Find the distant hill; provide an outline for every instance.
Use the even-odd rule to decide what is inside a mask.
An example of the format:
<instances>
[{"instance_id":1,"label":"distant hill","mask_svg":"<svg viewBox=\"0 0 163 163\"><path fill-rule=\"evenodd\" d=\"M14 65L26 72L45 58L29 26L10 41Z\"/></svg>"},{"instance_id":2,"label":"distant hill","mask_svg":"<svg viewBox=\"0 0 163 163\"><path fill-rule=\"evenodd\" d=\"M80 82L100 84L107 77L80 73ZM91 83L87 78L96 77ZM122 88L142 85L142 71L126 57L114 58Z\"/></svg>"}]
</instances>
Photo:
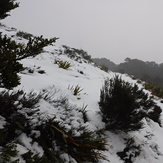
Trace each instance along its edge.
<instances>
[{"instance_id":1,"label":"distant hill","mask_svg":"<svg viewBox=\"0 0 163 163\"><path fill-rule=\"evenodd\" d=\"M108 69L114 72L117 71L117 65L113 62L108 59L104 58L94 58L92 59L97 65L104 66L108 67Z\"/></svg>"},{"instance_id":2,"label":"distant hill","mask_svg":"<svg viewBox=\"0 0 163 163\"><path fill-rule=\"evenodd\" d=\"M152 62L147 61L145 62L141 60L135 59L126 58L125 61L126 62L121 63L118 65L117 65L113 62L108 59L104 58L98 59L100 58L96 58L92 60L99 65L103 65L108 67L109 69L110 70L116 72L125 73L131 75L133 75L138 78L145 81L155 84L159 86L163 86L163 63L159 64L155 63L157 62L150 61Z\"/></svg>"}]
</instances>

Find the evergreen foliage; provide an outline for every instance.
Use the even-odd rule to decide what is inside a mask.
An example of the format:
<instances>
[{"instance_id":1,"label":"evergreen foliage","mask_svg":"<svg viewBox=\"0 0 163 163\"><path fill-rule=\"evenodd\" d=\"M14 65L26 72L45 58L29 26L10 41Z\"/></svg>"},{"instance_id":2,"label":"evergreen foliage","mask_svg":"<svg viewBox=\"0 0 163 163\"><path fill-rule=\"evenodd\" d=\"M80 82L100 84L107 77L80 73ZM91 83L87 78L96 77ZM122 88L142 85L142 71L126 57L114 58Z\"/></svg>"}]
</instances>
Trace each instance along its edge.
<instances>
[{"instance_id":1,"label":"evergreen foliage","mask_svg":"<svg viewBox=\"0 0 163 163\"><path fill-rule=\"evenodd\" d=\"M8 12L9 12L14 9L20 6L19 5L18 3L15 3L15 0L0 0L0 20L5 18L10 15L9 14Z\"/></svg>"},{"instance_id":2,"label":"evergreen foliage","mask_svg":"<svg viewBox=\"0 0 163 163\"><path fill-rule=\"evenodd\" d=\"M57 38L45 39L41 36L40 37L36 37L30 38L27 44L26 45L19 43L17 43L6 36L2 36L2 34L0 34L0 78L0 87L10 89L20 84L20 78L18 75L19 72L23 70L23 65L18 61L29 57L34 57L41 53L42 52L44 47L51 44L55 42Z\"/></svg>"},{"instance_id":3,"label":"evergreen foliage","mask_svg":"<svg viewBox=\"0 0 163 163\"><path fill-rule=\"evenodd\" d=\"M106 141L104 140L107 138L95 138L95 136L98 131L96 131L92 132L85 128L81 129L84 131L82 135L78 136L74 136L71 131L67 132L63 125L58 122L53 118L54 119L49 119L44 125L38 126L38 128L41 132L40 137L36 138L36 139L43 148L49 160L57 162L64 162L60 156L60 155L63 151L73 158L79 163L86 162L94 162L100 159L105 159L105 156L99 152L105 150ZM58 149L59 147L59 151L54 148Z\"/></svg>"},{"instance_id":4,"label":"evergreen foliage","mask_svg":"<svg viewBox=\"0 0 163 163\"><path fill-rule=\"evenodd\" d=\"M55 100L51 99L51 94L49 97L49 93L45 92L38 94L31 92L27 94L22 91L13 92L9 91L5 91L0 93L0 115L5 119L6 123L0 131L0 161L5 163L12 162L12 158L17 158L18 152L20 152L16 150L17 144L22 144L19 141L19 136L23 134L30 138L34 144L34 142L38 143L43 150L45 155L40 156L40 155L29 150L20 156L28 163L33 163L37 162L39 163L64 162L64 159L60 156L62 152L63 153L74 159L79 163L86 162L94 162L100 159L105 159L105 156L100 152L105 150L106 139L99 136L102 130L96 131L89 131L86 126L82 126L79 128L73 128L73 127L69 130L65 128L63 124L54 118L47 118L45 119L40 117L39 107L38 104L40 100L44 100L56 106L65 107L64 110L68 109L68 112L70 112L70 106L65 105L62 99ZM75 135L75 131L80 131L81 135ZM83 106L83 114L87 114L85 112ZM19 163L19 160L15 160L15 163ZM32 131L37 131L38 134ZM84 115L83 120L84 122Z\"/></svg>"},{"instance_id":5,"label":"evergreen foliage","mask_svg":"<svg viewBox=\"0 0 163 163\"><path fill-rule=\"evenodd\" d=\"M135 142L134 138L131 138L127 139L126 143L126 147L122 150L124 151L117 152L117 154L124 162L125 163L133 163L134 159L140 155L141 151L141 145L137 145Z\"/></svg>"},{"instance_id":6,"label":"evergreen foliage","mask_svg":"<svg viewBox=\"0 0 163 163\"><path fill-rule=\"evenodd\" d=\"M136 59L134 59L126 58L124 63L121 63L117 66L117 70L120 72L126 73L130 75L133 75L138 78L147 82L149 82L159 86L163 86L163 78L162 74L163 68L163 64L158 64L154 62L146 62Z\"/></svg>"},{"instance_id":7,"label":"evergreen foliage","mask_svg":"<svg viewBox=\"0 0 163 163\"><path fill-rule=\"evenodd\" d=\"M20 31L16 33L16 36L22 38L29 40L32 36L33 38L33 35L29 33L21 31Z\"/></svg>"},{"instance_id":8,"label":"evergreen foliage","mask_svg":"<svg viewBox=\"0 0 163 163\"><path fill-rule=\"evenodd\" d=\"M72 59L74 59L79 62L83 62L82 61L84 58L85 62L91 62L92 60L91 61L91 56L86 53L88 52L85 52L85 51L81 49L71 48L65 45L63 45L63 49L64 47L63 53L61 50L61 55L62 53L65 54Z\"/></svg>"},{"instance_id":9,"label":"evergreen foliage","mask_svg":"<svg viewBox=\"0 0 163 163\"><path fill-rule=\"evenodd\" d=\"M0 34L0 87L8 88L12 88L20 84L20 79L18 75L16 74L19 72L22 70L23 70L23 68L22 64L19 63L16 58L17 58L17 53L20 52L21 49L23 49L23 46L21 44L17 44L16 42L11 40L11 39L6 36L2 36L2 34Z\"/></svg>"},{"instance_id":10,"label":"evergreen foliage","mask_svg":"<svg viewBox=\"0 0 163 163\"><path fill-rule=\"evenodd\" d=\"M146 82L144 85L145 89L149 90L152 94L158 97L163 98L163 87L161 86L157 86L156 84L148 83Z\"/></svg>"},{"instance_id":11,"label":"evergreen foliage","mask_svg":"<svg viewBox=\"0 0 163 163\"><path fill-rule=\"evenodd\" d=\"M119 76L115 76L115 78L108 81L105 81L105 83L101 90L100 101L99 103L100 109L102 113L103 121L106 122L106 128L111 130L132 131L138 130L142 128L143 124L141 120L145 117L148 117L157 122L160 124L160 120L159 119L161 111L161 108L154 103L149 97L148 99L148 95L144 93L142 89L139 89L137 85L132 85L129 83L122 80ZM156 115L152 117L153 113L157 114ZM154 111L158 109L157 113Z\"/></svg>"},{"instance_id":12,"label":"evergreen foliage","mask_svg":"<svg viewBox=\"0 0 163 163\"><path fill-rule=\"evenodd\" d=\"M30 37L28 42L27 45L22 45L23 48L20 48L20 50L17 54L16 60L20 60L24 59L28 57L34 57L41 53L42 51L43 53L43 48L49 45L53 45L53 43L55 43L58 38L54 37L55 38L47 39L43 38L43 36L38 36L40 37Z\"/></svg>"},{"instance_id":13,"label":"evergreen foliage","mask_svg":"<svg viewBox=\"0 0 163 163\"><path fill-rule=\"evenodd\" d=\"M19 72L23 70L23 65L18 61L25 58L30 57L34 57L41 53L42 52L44 47L53 44L57 39L58 38L44 39L43 36L37 37L29 37L31 35L28 35L28 43L25 45L26 44L17 43L10 38L5 35L2 35L2 33L0 33L0 87L10 89L20 84L20 78L18 75ZM1 0L0 3L0 19L3 19L9 15L8 12L13 9L19 6L18 3L15 3L14 0Z\"/></svg>"}]
</instances>

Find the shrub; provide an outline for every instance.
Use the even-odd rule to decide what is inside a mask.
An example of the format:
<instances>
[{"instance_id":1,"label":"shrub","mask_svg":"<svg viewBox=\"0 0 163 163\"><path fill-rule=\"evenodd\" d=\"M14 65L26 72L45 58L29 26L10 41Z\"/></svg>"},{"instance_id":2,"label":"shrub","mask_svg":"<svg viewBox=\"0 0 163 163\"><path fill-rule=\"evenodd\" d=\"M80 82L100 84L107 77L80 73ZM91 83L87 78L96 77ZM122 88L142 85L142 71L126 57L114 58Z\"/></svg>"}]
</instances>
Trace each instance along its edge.
<instances>
[{"instance_id":1,"label":"shrub","mask_svg":"<svg viewBox=\"0 0 163 163\"><path fill-rule=\"evenodd\" d=\"M79 136L75 136L70 132L66 132L66 129L59 122L55 121L54 122L54 117L53 119L49 119L44 125L39 126L39 130L41 131L40 137L37 138L37 141L40 143L49 159L49 160L57 162L61 162L63 161L61 157L60 156L60 152L56 150L55 152L54 148L54 141L56 142L55 147L59 148L61 152L62 151L63 151L73 158L79 163L86 162L94 162L98 160L99 159L105 159L105 156L101 154L100 150L101 151L105 150L104 146L106 145L106 141L104 140L107 138L95 138L96 131L93 132L89 131L85 128L83 133ZM52 150L49 149L54 149Z\"/></svg>"},{"instance_id":2,"label":"shrub","mask_svg":"<svg viewBox=\"0 0 163 163\"><path fill-rule=\"evenodd\" d=\"M3 149L1 153L0 160L0 161L3 160L3 163L6 163L11 162L11 157L13 157L17 156L18 152L16 149L16 144L12 143L8 144L3 148ZM19 163L19 159L16 160L11 163Z\"/></svg>"},{"instance_id":3,"label":"shrub","mask_svg":"<svg viewBox=\"0 0 163 163\"><path fill-rule=\"evenodd\" d=\"M56 62L59 67L60 68L67 69L71 67L71 63L67 61L56 61Z\"/></svg>"},{"instance_id":4,"label":"shrub","mask_svg":"<svg viewBox=\"0 0 163 163\"><path fill-rule=\"evenodd\" d=\"M140 145L136 145L134 138L129 138L126 142L126 146L123 151L117 152L117 154L123 161L124 159L124 163L132 163L134 159L135 158L140 155L141 151L141 147Z\"/></svg>"},{"instance_id":5,"label":"shrub","mask_svg":"<svg viewBox=\"0 0 163 163\"><path fill-rule=\"evenodd\" d=\"M21 37L28 40L32 37L33 37L33 35L29 33L21 31L17 32L16 35L17 37Z\"/></svg>"},{"instance_id":6,"label":"shrub","mask_svg":"<svg viewBox=\"0 0 163 163\"><path fill-rule=\"evenodd\" d=\"M143 124L141 120L145 117L149 117L150 118L157 122L160 122L159 118L161 109L152 100L148 98L148 95L144 93L142 89L139 89L137 85L135 84L133 85L128 82L123 81L119 76L115 76L115 78L107 81L105 81L104 85L101 90L99 106L102 113L103 121L106 122L106 128L111 130L132 131L138 130L142 128ZM157 114L152 118L152 113L153 113ZM160 111L155 112L155 108Z\"/></svg>"},{"instance_id":7,"label":"shrub","mask_svg":"<svg viewBox=\"0 0 163 163\"><path fill-rule=\"evenodd\" d=\"M65 162L65 161L60 154L64 154L68 156L70 161L75 159L77 163L86 162L94 162L100 159L105 159L105 156L100 152L106 149L105 148L106 143L105 138L101 138L99 134L101 131L89 131L86 126L82 122L82 118L84 122L87 121L86 108L88 106L84 106L80 109L75 108L79 115L83 115L80 120L81 121L79 126L71 126L71 120L66 123L64 118L70 119L69 117L73 115L72 112L74 110L74 106L70 106L67 100L63 97L58 99L54 99L54 95L56 92L51 93L44 90L41 94L36 94L33 92L27 94L22 91L13 92L9 91L5 92L5 91L0 93L0 115L5 119L6 123L0 131L0 162L10 162L14 159L16 159L20 156L22 158L28 163L36 163L34 162L42 163L61 162ZM27 152L20 155L19 151L16 150L17 144L21 145L21 141L19 141L19 136L23 134L32 139L31 144L36 142L43 149L44 153L41 157L38 153L31 151L27 147L23 145L26 148ZM47 116L42 116L42 114L39 110L39 100L44 100L53 106L55 109L59 107L61 109L61 113L64 115L63 120L58 120L57 114L53 119ZM19 163L20 160L16 160L12 163ZM65 128L67 125L70 127ZM38 131L36 133L32 131Z\"/></svg>"},{"instance_id":8,"label":"shrub","mask_svg":"<svg viewBox=\"0 0 163 163\"><path fill-rule=\"evenodd\" d=\"M86 109L88 105L84 105L84 103L80 111L83 115L84 124L85 123L89 121L89 119L87 115L87 110Z\"/></svg>"},{"instance_id":9,"label":"shrub","mask_svg":"<svg viewBox=\"0 0 163 163\"><path fill-rule=\"evenodd\" d=\"M0 3L0 20L5 18L11 14L7 13L14 9L18 7L19 7L19 3L15 3L15 0L1 0Z\"/></svg>"},{"instance_id":10,"label":"shrub","mask_svg":"<svg viewBox=\"0 0 163 163\"><path fill-rule=\"evenodd\" d=\"M107 66L103 65L102 66L101 64L100 69L106 72L110 71L109 70L109 68Z\"/></svg>"},{"instance_id":11,"label":"shrub","mask_svg":"<svg viewBox=\"0 0 163 163\"><path fill-rule=\"evenodd\" d=\"M62 46L64 50L63 49L63 53L61 50L61 55L62 53L66 55L72 59L73 59L81 63L83 59L84 60L86 60L83 62L89 62L90 63L92 61L91 56L87 54L87 52L81 49L72 48L65 45Z\"/></svg>"},{"instance_id":12,"label":"shrub","mask_svg":"<svg viewBox=\"0 0 163 163\"><path fill-rule=\"evenodd\" d=\"M73 91L73 95L75 96L79 95L80 92L84 90L80 87L82 86L76 85L75 87L73 86L69 87L71 86L69 84L68 89Z\"/></svg>"},{"instance_id":13,"label":"shrub","mask_svg":"<svg viewBox=\"0 0 163 163\"><path fill-rule=\"evenodd\" d=\"M147 83L147 81L144 85L145 89L149 90L152 94L161 98L163 98L163 87L162 86L158 86L154 84L150 83Z\"/></svg>"},{"instance_id":14,"label":"shrub","mask_svg":"<svg viewBox=\"0 0 163 163\"><path fill-rule=\"evenodd\" d=\"M38 37L34 37L29 39L27 44L26 45L18 43L12 40L8 37L5 35L4 37L0 32L0 54L1 52L0 59L0 87L11 89L14 87L15 87L20 84L20 78L18 75L19 72L23 70L23 66L19 61L28 57L34 57L41 53L42 52L44 47L48 45L50 45L55 42L57 38L45 39L42 36Z\"/></svg>"}]
</instances>

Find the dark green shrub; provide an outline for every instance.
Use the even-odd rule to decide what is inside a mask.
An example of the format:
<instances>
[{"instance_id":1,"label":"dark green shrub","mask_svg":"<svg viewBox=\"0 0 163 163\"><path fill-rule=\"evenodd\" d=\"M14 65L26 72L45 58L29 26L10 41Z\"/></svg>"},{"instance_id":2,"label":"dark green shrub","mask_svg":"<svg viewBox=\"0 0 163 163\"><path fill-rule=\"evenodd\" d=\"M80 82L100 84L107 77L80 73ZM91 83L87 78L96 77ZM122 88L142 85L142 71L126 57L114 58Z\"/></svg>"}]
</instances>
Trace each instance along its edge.
<instances>
[{"instance_id":1,"label":"dark green shrub","mask_svg":"<svg viewBox=\"0 0 163 163\"><path fill-rule=\"evenodd\" d=\"M0 19L3 19L7 17L8 16L10 15L7 13L14 9L18 7L20 5L17 3L15 3L15 0L0 0Z\"/></svg>"},{"instance_id":2,"label":"dark green shrub","mask_svg":"<svg viewBox=\"0 0 163 163\"><path fill-rule=\"evenodd\" d=\"M79 62L82 62L82 59L86 60L84 61L87 62L85 61L90 62L92 61L91 56L87 54L87 52L81 49L72 48L65 45L63 45L64 50L63 53L64 54L65 54L72 59L73 59ZM62 55L62 50L61 53Z\"/></svg>"},{"instance_id":3,"label":"dark green shrub","mask_svg":"<svg viewBox=\"0 0 163 163\"><path fill-rule=\"evenodd\" d=\"M39 131L41 131L40 137L36 139L43 148L49 160L57 162L63 162L62 158L60 158L60 152L63 151L73 158L79 163L86 162L95 162L100 159L105 159L105 156L99 152L105 150L105 147L106 143L105 138L95 138L96 131L93 132L89 131L86 128L81 130L85 131L79 136L73 136L72 132L67 132L63 125L62 125L58 122L53 119L49 119L45 124L38 127ZM53 149L57 147L58 149L59 147L59 151Z\"/></svg>"},{"instance_id":4,"label":"dark green shrub","mask_svg":"<svg viewBox=\"0 0 163 163\"><path fill-rule=\"evenodd\" d=\"M20 84L20 78L18 75L18 73L24 69L22 64L18 61L29 57L34 57L41 53L42 52L44 47L51 44L55 42L57 38L48 39L44 39L41 35L41 37L37 37L29 38L29 40L27 44L26 45L18 43L17 43L6 36L2 36L1 32L0 35L0 79L0 87L10 89Z\"/></svg>"},{"instance_id":5,"label":"dark green shrub","mask_svg":"<svg viewBox=\"0 0 163 163\"><path fill-rule=\"evenodd\" d=\"M35 109L35 106L38 102L40 100L41 96L40 94L38 95L32 92L28 94L26 94L22 91L12 92L11 94L9 91L5 91L0 93L0 115L5 118L6 122L5 129L2 129L0 132L1 136L3 136L3 139L0 141L0 145L4 145L8 142L14 140L19 135L23 132L29 133L30 123L29 123L30 118L29 117L36 113L38 111L36 107Z\"/></svg>"},{"instance_id":6,"label":"dark green shrub","mask_svg":"<svg viewBox=\"0 0 163 163\"><path fill-rule=\"evenodd\" d=\"M44 91L40 94L36 94L32 92L27 94L22 91L13 92L9 91L5 92L5 91L0 93L0 115L5 119L6 123L0 131L0 162L9 161L5 163L11 162L10 157L17 158L17 153L15 153L16 146L8 148L8 144L13 143L17 146L17 143L21 145L21 142L19 142L19 136L23 134L32 139L32 143L38 143L43 150L44 151L44 155L40 157L38 153L33 153L30 150L20 156L28 163L33 163L37 162L39 163L64 162L63 158L60 156L62 152L63 153L74 159L78 162L94 162L100 159L104 159L105 158L101 152L101 151L105 150L106 143L105 138L102 138L98 135L102 132L98 131L93 132L88 130L87 127L82 124L78 127L72 127L70 123L67 125L71 126L69 129L64 127L64 120L60 122L54 118L44 117L40 116L39 107L38 103L40 99L44 100L50 104L56 109L57 107L65 109L65 118L66 118L72 115L66 115L74 109L74 107L69 105L65 98L61 98L54 100L54 97L48 92ZM77 110L81 116L81 111L83 115L83 121L87 122L86 107L84 105L82 109ZM16 159L14 163L20 163ZM38 131L40 134L36 133L32 131ZM81 134L78 135L74 134L77 132ZM3 157L1 158L2 153L3 153Z\"/></svg>"},{"instance_id":7,"label":"dark green shrub","mask_svg":"<svg viewBox=\"0 0 163 163\"><path fill-rule=\"evenodd\" d=\"M161 98L163 98L163 87L162 86L158 86L154 84L150 83L147 83L147 81L144 85L145 89L149 90L152 94Z\"/></svg>"},{"instance_id":8,"label":"dark green shrub","mask_svg":"<svg viewBox=\"0 0 163 163\"><path fill-rule=\"evenodd\" d=\"M35 154L29 150L28 152L22 155L22 157L26 162L27 163L51 163L47 158L47 157L43 155L44 156L40 157L39 154Z\"/></svg>"},{"instance_id":9,"label":"dark green shrub","mask_svg":"<svg viewBox=\"0 0 163 163\"><path fill-rule=\"evenodd\" d=\"M30 57L34 57L41 53L42 52L44 47L53 43L57 40L57 38L45 39L44 40L43 36L37 37L31 37L31 35L26 33L21 32L17 33L17 34L27 38L28 36L28 43L25 45L14 41L10 38L5 35L2 35L2 33L0 33L0 87L10 89L20 84L20 78L18 75L19 72L23 70L23 65L18 61L25 58ZM15 3L15 0L0 0L0 20L5 18L5 17L9 16L8 12L18 7L20 3Z\"/></svg>"},{"instance_id":10,"label":"dark green shrub","mask_svg":"<svg viewBox=\"0 0 163 163\"><path fill-rule=\"evenodd\" d=\"M11 88L12 88L20 84L20 79L17 73L23 70L23 68L22 64L17 61L16 58L17 53L22 47L22 45L18 44L14 41L13 41L9 38L6 36L2 36L1 32L0 35L0 70L0 87Z\"/></svg>"},{"instance_id":11,"label":"dark green shrub","mask_svg":"<svg viewBox=\"0 0 163 163\"><path fill-rule=\"evenodd\" d=\"M123 151L117 152L117 154L123 161L124 159L124 163L133 163L134 158L138 157L140 155L141 151L141 147L140 145L136 145L134 138L131 138L126 141L126 146Z\"/></svg>"},{"instance_id":12,"label":"dark green shrub","mask_svg":"<svg viewBox=\"0 0 163 163\"><path fill-rule=\"evenodd\" d=\"M29 33L21 31L20 31L16 33L16 36L19 37L29 40L32 36L33 38L33 35Z\"/></svg>"},{"instance_id":13,"label":"dark green shrub","mask_svg":"<svg viewBox=\"0 0 163 163\"><path fill-rule=\"evenodd\" d=\"M4 160L3 161L3 163L10 163L8 162L15 163L19 163L19 159L16 160L12 162L11 159L11 157L13 157L17 156L18 152L16 149L16 144L12 143L11 143L9 144L8 144L3 148L1 152L0 161Z\"/></svg>"},{"instance_id":14,"label":"dark green shrub","mask_svg":"<svg viewBox=\"0 0 163 163\"><path fill-rule=\"evenodd\" d=\"M109 68L107 66L103 65L102 66L101 64L100 69L106 72L110 71L109 70Z\"/></svg>"},{"instance_id":15,"label":"dark green shrub","mask_svg":"<svg viewBox=\"0 0 163 163\"><path fill-rule=\"evenodd\" d=\"M155 116L153 116L153 118L151 113L155 113L156 104L152 100L148 98L148 95L144 93L142 89L139 89L137 85L135 84L133 85L128 82L123 81L119 76L115 76L115 78L107 81L105 81L105 83L101 90L100 101L99 103L100 109L102 113L103 121L106 122L106 128L112 130L133 131L141 129L143 126L143 124L141 120L145 117L148 117L152 119L157 122L160 122L159 118L161 109L157 106L158 110Z\"/></svg>"},{"instance_id":16,"label":"dark green shrub","mask_svg":"<svg viewBox=\"0 0 163 163\"><path fill-rule=\"evenodd\" d=\"M67 61L56 61L56 63L59 67L60 68L67 69L71 67L71 63Z\"/></svg>"}]
</instances>

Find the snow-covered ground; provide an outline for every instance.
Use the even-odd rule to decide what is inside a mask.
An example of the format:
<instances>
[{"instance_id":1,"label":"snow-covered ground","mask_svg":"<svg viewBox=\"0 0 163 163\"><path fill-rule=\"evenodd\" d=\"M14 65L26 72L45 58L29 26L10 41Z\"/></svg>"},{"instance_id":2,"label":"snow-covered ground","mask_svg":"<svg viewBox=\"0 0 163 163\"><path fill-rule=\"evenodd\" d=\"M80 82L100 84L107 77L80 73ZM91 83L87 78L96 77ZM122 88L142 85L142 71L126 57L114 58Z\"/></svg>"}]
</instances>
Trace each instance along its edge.
<instances>
[{"instance_id":1,"label":"snow-covered ground","mask_svg":"<svg viewBox=\"0 0 163 163\"><path fill-rule=\"evenodd\" d=\"M108 73L96 67L93 63L89 63L83 59L81 59L81 62L76 61L63 54L59 55L59 51L63 51L63 47L52 46L48 46L43 53L34 58L28 58L21 61L24 67L27 67L27 69L20 73L21 80L21 84L13 90L23 90L26 92L34 91L34 92L38 93L43 90L47 90L53 93L56 99L66 97L71 105L75 106L75 108L81 108L87 106L86 108L89 121L85 124L82 121L80 117L80 113L74 109L68 117L64 117L63 113L62 108L58 108L54 109L50 104L44 101L40 101L39 108L42 116L54 117L54 114L59 121L64 119L64 123L67 128L76 127L80 127L81 122L82 124L87 126L91 131L104 128L105 124L102 122L101 117L98 113L99 109L98 103L100 98L100 89L104 83L105 79L114 77L116 74L110 71ZM141 150L137 157L134 158L133 163L163 163L163 129L156 123L152 121L153 120L148 121L144 119L144 128L139 131L128 133L118 133L118 134L107 131L104 133L107 138L108 144L106 147L107 151L103 152L111 163L124 163L116 153L122 151L126 146L126 139L134 139L137 146L141 146ZM22 134L18 139L23 143L16 148L22 153L30 149L42 155L43 151L37 143L33 144L31 139L24 134ZM15 35L17 31L5 27L1 27L0 32L9 36L13 36L13 38L21 42L27 42L24 40L19 40ZM71 65L71 67L67 69L60 68L55 62L57 60L68 61ZM120 74L123 80L127 81L131 83L136 83L137 81L130 78L129 76ZM81 92L76 96L73 95L73 90L76 86L80 86ZM0 128L2 128L5 123L4 117L0 117ZM163 109L163 105L158 98L156 102ZM101 160L101 163L106 163L109 161ZM44 73L39 73L40 69L44 71ZM80 133L76 132L76 136ZM27 70L32 70L31 73ZM139 87L143 87L140 84ZM161 121L163 118L161 116Z\"/></svg>"}]
</instances>

